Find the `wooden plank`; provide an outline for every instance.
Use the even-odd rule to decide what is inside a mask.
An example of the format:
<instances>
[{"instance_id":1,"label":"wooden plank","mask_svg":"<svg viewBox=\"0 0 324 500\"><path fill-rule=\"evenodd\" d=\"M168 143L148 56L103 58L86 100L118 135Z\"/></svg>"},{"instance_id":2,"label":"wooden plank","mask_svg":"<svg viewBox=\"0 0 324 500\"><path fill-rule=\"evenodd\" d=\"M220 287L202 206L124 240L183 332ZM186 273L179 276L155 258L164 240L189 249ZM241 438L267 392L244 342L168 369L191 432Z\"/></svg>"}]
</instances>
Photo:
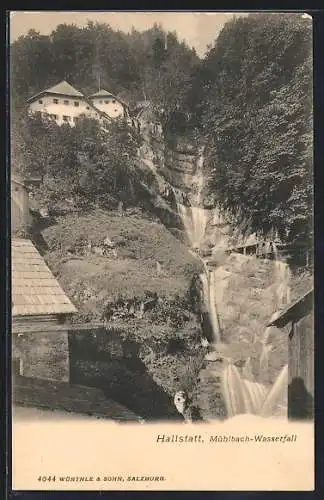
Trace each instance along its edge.
<instances>
[{"instance_id":1,"label":"wooden plank","mask_svg":"<svg viewBox=\"0 0 324 500\"><path fill-rule=\"evenodd\" d=\"M285 308L278 312L277 316L267 324L267 327L271 326L275 326L281 328L287 324L292 321L297 322L304 316L311 312L313 306L314 292L314 288L308 291L295 301L291 303Z\"/></svg>"}]
</instances>

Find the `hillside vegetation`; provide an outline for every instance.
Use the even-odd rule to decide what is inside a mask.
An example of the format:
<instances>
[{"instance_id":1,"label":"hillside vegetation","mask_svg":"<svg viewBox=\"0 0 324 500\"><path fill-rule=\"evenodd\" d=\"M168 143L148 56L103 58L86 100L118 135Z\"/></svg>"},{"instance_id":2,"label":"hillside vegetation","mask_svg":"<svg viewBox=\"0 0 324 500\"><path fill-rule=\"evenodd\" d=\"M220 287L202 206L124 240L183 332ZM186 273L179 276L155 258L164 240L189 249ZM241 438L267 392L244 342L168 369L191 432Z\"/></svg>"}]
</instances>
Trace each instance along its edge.
<instances>
[{"instance_id":1,"label":"hillside vegetation","mask_svg":"<svg viewBox=\"0 0 324 500\"><path fill-rule=\"evenodd\" d=\"M202 345L201 305L194 287L202 265L186 245L183 228L175 211L175 195L163 171L167 151L205 147L204 180L209 179L204 197L218 204L237 229L268 237L277 236L292 248L310 246L312 242L312 158L310 25L298 15L253 14L227 23L203 61L175 36L156 26L143 33L133 32L128 35L113 30L107 25L90 23L84 28L62 24L48 37L32 31L12 44L13 89L12 163L14 172L24 176L41 176L41 188L32 192L35 204L48 208L49 217L39 236L33 234L48 264L79 310L73 322L87 324L99 321L104 330L96 333L78 332L71 341L71 381L106 389L109 395L149 418L175 414L172 399L176 390L185 389L191 396L196 394L207 348ZM260 376L260 349L267 322L281 304L283 274L278 273L278 263L250 257L230 255L215 265L227 272L228 284L219 302L223 342L229 346L229 356L240 367L250 358L254 376ZM163 122L163 135L155 149L121 118L103 130L95 120L81 119L73 128L19 113L26 97L66 78L86 94L95 91L99 73L102 87L123 97L133 107L145 97L152 101L155 117ZM267 383L272 383L287 359L288 336L275 328L271 333ZM290 281L290 300L296 298L312 285L312 278L309 268L295 269ZM209 374L205 374L210 394L215 394ZM176 168L173 155L169 154L168 169ZM145 157L145 149L156 155L150 163Z\"/></svg>"},{"instance_id":2,"label":"hillside vegetation","mask_svg":"<svg viewBox=\"0 0 324 500\"><path fill-rule=\"evenodd\" d=\"M189 293L192 277L201 271L201 262L159 222L148 218L143 215L96 210L84 215L72 214L58 217L55 223L42 231L44 257L66 292L78 307L78 315L72 320L77 323L99 322L108 327L109 331L118 329L118 337L126 346L132 343L137 346L135 358L142 361L151 379L171 397L181 387L185 386L190 391L194 385L204 354L200 341L202 335L198 316L193 312ZM120 373L125 373L127 362L124 358L116 364L116 359L111 365L109 339L104 333L102 339L96 341L96 353L86 361L74 361L79 381L110 387L112 365ZM89 354L89 333L78 334L83 346L82 352ZM118 387L126 391L127 376L121 374ZM100 357L100 349L107 353L105 358ZM110 391L117 390L114 384ZM109 239L109 247L104 245ZM143 387L136 392L145 391Z\"/></svg>"},{"instance_id":3,"label":"hillside vegetation","mask_svg":"<svg viewBox=\"0 0 324 500\"><path fill-rule=\"evenodd\" d=\"M201 264L180 241L175 238L161 223L141 215L131 215L97 210L85 215L68 215L57 218L56 224L45 229L42 233L48 247L45 256L62 283L70 292L83 283L95 288L96 299L100 300L104 294L106 300L114 301L120 296L130 298L144 295L146 289L168 299L177 295L184 296L189 288L189 284L193 274L201 268ZM104 248L104 240L108 237L111 241L116 254L100 255L100 250ZM93 248L87 248L90 241Z\"/></svg>"},{"instance_id":4,"label":"hillside vegetation","mask_svg":"<svg viewBox=\"0 0 324 500\"><path fill-rule=\"evenodd\" d=\"M282 240L290 244L308 246L312 244L312 163L313 159L312 88L312 43L311 22L297 13L280 14L258 13L232 19L225 24L214 44L202 60L173 33L167 33L157 25L142 33L133 30L129 35L114 31L108 24L90 23L82 29L74 25L60 25L47 37L33 31L15 41L11 46L12 72L13 125L17 120L17 114L27 97L63 79L67 79L86 93L96 90L98 75L101 74L101 86L121 95L131 106L146 98L152 102L157 118L162 121L165 139L170 143L179 141L179 136L189 134L205 145L206 167L205 177L209 179L210 195L231 214L236 222L248 225L251 231L264 235L277 233ZM96 193L112 164L122 171L125 162L127 180L123 174L120 182L125 184L126 192L124 197L120 188L117 197L132 200L137 191L132 187L134 176L128 167L135 157L128 137L112 132L112 139L107 139L108 161L106 153L100 158L101 141L99 136L96 147L96 158L90 167L88 151L79 173L83 184L79 191L88 203L87 190ZM55 169L60 160L53 160L31 144L30 150L36 163L52 163ZM20 130L11 143L23 145L26 139ZM68 158L61 146L66 171L70 171L71 149ZM73 140L68 132L60 139L65 146ZM28 129L31 137L38 137L30 123ZM107 199L111 191L103 182ZM75 151L81 146L75 138ZM85 134L81 131L80 136L83 144Z\"/></svg>"},{"instance_id":5,"label":"hillside vegetation","mask_svg":"<svg viewBox=\"0 0 324 500\"><path fill-rule=\"evenodd\" d=\"M156 24L144 32L133 31L129 34L113 30L108 24L89 22L84 28L75 25L61 24L49 35L43 35L31 29L26 36L22 36L11 45L12 73L12 96L14 111L21 109L25 99L63 80L67 80L86 95L98 91L99 76L101 87L117 95L134 107L138 101L146 99L150 100L164 108L168 115L175 109L189 83L191 73L199 61L195 51L179 40L176 33L166 32Z\"/></svg>"},{"instance_id":6,"label":"hillside vegetation","mask_svg":"<svg viewBox=\"0 0 324 500\"><path fill-rule=\"evenodd\" d=\"M270 14L264 13L235 19L225 25L215 44L204 60L200 89L199 110L202 134L206 142L206 156L213 179L210 188L215 194L221 205L233 214L237 222L248 221L251 230L267 236L276 232L283 241L295 245L312 246L312 168L313 163L312 68L312 22L298 14Z\"/></svg>"}]
</instances>

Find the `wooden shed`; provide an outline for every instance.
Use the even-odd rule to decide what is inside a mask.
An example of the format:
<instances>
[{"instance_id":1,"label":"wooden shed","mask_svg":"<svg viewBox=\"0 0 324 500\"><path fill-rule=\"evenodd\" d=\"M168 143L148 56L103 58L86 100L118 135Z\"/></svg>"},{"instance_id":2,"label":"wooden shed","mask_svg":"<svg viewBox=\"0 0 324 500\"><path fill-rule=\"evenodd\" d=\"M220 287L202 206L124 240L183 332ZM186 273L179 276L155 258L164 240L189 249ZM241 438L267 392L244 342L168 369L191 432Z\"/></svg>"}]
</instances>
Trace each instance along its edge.
<instances>
[{"instance_id":1,"label":"wooden shed","mask_svg":"<svg viewBox=\"0 0 324 500\"><path fill-rule=\"evenodd\" d=\"M69 381L68 327L65 320L77 310L66 295L41 256L30 240L26 239L12 239L12 360L13 372L30 377Z\"/></svg>"},{"instance_id":2,"label":"wooden shed","mask_svg":"<svg viewBox=\"0 0 324 500\"><path fill-rule=\"evenodd\" d=\"M267 326L274 326L288 333L289 337L288 365L289 369L288 408L288 416L292 419L304 419L313 418L314 414L314 316L313 308L314 296L314 290L312 289L290 304L284 309L275 314Z\"/></svg>"}]
</instances>

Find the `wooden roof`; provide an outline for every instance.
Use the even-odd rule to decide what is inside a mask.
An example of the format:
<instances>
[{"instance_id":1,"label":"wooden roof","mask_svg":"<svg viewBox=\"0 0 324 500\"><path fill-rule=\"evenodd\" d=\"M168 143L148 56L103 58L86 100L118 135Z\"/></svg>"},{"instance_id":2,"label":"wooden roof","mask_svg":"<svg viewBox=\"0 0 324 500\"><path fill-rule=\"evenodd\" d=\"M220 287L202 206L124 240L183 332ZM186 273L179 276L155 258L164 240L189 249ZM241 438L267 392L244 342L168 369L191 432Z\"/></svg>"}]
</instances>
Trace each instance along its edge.
<instances>
[{"instance_id":1,"label":"wooden roof","mask_svg":"<svg viewBox=\"0 0 324 500\"><path fill-rule=\"evenodd\" d=\"M97 92L88 96L89 98L104 97L115 97L114 95L107 91L103 89L102 89Z\"/></svg>"},{"instance_id":2,"label":"wooden roof","mask_svg":"<svg viewBox=\"0 0 324 500\"><path fill-rule=\"evenodd\" d=\"M66 314L75 313L76 309L70 300L65 294L61 287L30 240L24 239L12 239L12 316L25 316Z\"/></svg>"},{"instance_id":3,"label":"wooden roof","mask_svg":"<svg viewBox=\"0 0 324 500\"><path fill-rule=\"evenodd\" d=\"M28 99L27 102L31 102L36 99L45 94L55 94L72 97L84 97L82 93L76 89L66 81L64 80L59 83L47 89L42 91Z\"/></svg>"},{"instance_id":4,"label":"wooden roof","mask_svg":"<svg viewBox=\"0 0 324 500\"><path fill-rule=\"evenodd\" d=\"M129 421L140 422L143 420L129 409L114 401L106 398L104 394L101 390L94 388L77 385L73 385L66 382L46 380L15 375L13 381L13 404L17 406L30 407L47 410L58 411L87 415L99 418L109 419L121 422Z\"/></svg>"},{"instance_id":5,"label":"wooden roof","mask_svg":"<svg viewBox=\"0 0 324 500\"><path fill-rule=\"evenodd\" d=\"M275 326L279 328L283 327L292 321L296 322L306 315L312 310L314 297L314 289L312 288L295 301L291 303L285 308L275 313L267 325L268 326Z\"/></svg>"}]
</instances>

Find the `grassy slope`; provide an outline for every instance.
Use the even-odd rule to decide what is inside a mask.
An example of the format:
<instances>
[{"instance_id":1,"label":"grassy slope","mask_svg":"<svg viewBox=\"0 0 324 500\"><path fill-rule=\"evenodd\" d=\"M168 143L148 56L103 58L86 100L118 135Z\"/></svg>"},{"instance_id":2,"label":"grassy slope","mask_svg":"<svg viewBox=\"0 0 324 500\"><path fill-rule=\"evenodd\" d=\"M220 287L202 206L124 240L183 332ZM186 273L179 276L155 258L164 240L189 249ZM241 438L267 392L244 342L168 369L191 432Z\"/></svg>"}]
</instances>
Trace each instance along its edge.
<instances>
[{"instance_id":1,"label":"grassy slope","mask_svg":"<svg viewBox=\"0 0 324 500\"><path fill-rule=\"evenodd\" d=\"M115 300L121 295L126 298L141 297L146 291L157 292L164 304L178 296L183 297L188 290L193 273L201 268L201 263L160 223L145 218L141 215L121 215L101 211L97 211L86 215L79 216L69 215L58 218L56 224L45 229L42 234L48 247L44 257L65 290L75 303L79 311L78 321L99 320L105 304ZM190 314L184 329L178 328L171 322L163 319L163 311L157 318L146 313L142 319L126 319L122 327L125 333L124 338L134 340L140 345L140 356L153 381L165 391L172 398L175 391L185 385L189 386L193 383L203 356L202 349L199 343L199 326L194 315ZM117 258L93 254L84 255L84 249L90 239L94 245L100 246L107 235L116 244ZM185 339L182 348L176 352L168 352L168 342L175 337ZM93 363L82 362L78 369L90 379L95 370ZM101 363L102 383L109 388L111 384L108 358L105 370ZM121 388L110 387L116 398L115 391L127 391L127 387ZM157 261L162 266L157 270ZM136 387L141 387L142 381Z\"/></svg>"},{"instance_id":2,"label":"grassy slope","mask_svg":"<svg viewBox=\"0 0 324 500\"><path fill-rule=\"evenodd\" d=\"M170 297L177 295L183 295L188 288L192 275L200 264L188 251L186 247L158 222L134 215L122 216L112 213L106 213L101 210L87 215L79 216L68 215L57 219L57 224L43 230L43 236L49 248L45 256L49 264L68 293L72 293L72 297L82 287L88 288L93 291L99 301L104 299L113 300L122 295L129 298L143 295L146 289L157 293L161 296ZM98 255L82 255L82 249L90 239L94 245L101 246L107 235L115 243L117 252L117 259ZM77 304L81 309L87 306L86 302L80 303L77 299ZM157 261L161 265L161 269L157 271Z\"/></svg>"}]
</instances>

